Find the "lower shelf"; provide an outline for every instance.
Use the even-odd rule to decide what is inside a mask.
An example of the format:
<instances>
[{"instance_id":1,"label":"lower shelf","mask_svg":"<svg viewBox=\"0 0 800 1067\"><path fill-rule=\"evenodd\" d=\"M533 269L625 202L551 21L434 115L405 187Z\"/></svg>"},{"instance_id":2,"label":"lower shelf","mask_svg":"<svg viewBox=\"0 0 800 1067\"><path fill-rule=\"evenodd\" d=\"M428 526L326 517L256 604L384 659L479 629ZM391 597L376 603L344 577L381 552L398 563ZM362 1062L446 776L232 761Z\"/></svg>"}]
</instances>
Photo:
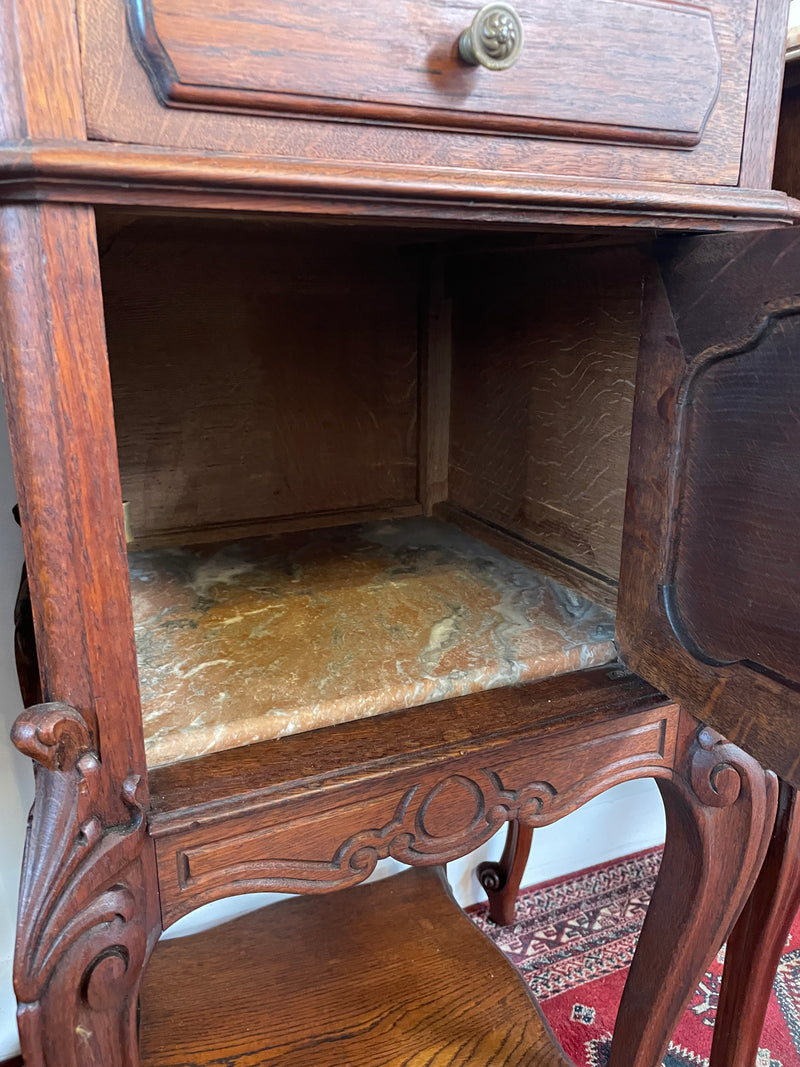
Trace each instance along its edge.
<instances>
[{"instance_id":1,"label":"lower shelf","mask_svg":"<svg viewBox=\"0 0 800 1067\"><path fill-rule=\"evenodd\" d=\"M160 944L149 967L142 994L141 1067L272 1067L539 1067L570 1067L518 973L454 903L439 868L417 869L376 883L323 896L295 898L261 910L201 934Z\"/></svg>"},{"instance_id":2,"label":"lower shelf","mask_svg":"<svg viewBox=\"0 0 800 1067\"><path fill-rule=\"evenodd\" d=\"M232 543L134 552L130 554L132 601L137 644L147 762L150 768L337 724L614 662L614 614L451 524L416 518L251 539Z\"/></svg>"}]
</instances>

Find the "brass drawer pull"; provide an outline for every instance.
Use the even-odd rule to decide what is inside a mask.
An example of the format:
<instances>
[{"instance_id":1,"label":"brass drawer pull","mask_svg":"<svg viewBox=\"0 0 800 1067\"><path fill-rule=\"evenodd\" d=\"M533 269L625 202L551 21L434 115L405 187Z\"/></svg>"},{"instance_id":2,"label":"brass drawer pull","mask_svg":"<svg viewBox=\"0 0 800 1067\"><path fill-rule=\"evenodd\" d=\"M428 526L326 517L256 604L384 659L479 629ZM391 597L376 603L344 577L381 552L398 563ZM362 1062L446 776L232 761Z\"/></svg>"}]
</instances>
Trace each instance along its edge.
<instances>
[{"instance_id":1,"label":"brass drawer pull","mask_svg":"<svg viewBox=\"0 0 800 1067\"><path fill-rule=\"evenodd\" d=\"M522 22L511 5L503 2L495 2L485 6L478 11L470 27L463 31L459 40L459 55L469 65L481 65L491 70L503 70L512 66L518 59L522 49L524 36Z\"/></svg>"}]
</instances>

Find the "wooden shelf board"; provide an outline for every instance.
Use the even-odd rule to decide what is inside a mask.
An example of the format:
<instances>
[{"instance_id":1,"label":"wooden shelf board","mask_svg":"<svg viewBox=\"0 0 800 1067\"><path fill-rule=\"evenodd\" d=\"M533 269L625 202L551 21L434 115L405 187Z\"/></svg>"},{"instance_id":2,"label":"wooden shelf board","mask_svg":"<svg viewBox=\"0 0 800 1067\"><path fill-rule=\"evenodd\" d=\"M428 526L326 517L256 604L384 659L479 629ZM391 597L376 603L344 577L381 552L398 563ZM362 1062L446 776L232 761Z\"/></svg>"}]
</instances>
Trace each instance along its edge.
<instances>
[{"instance_id":1,"label":"wooden shelf board","mask_svg":"<svg viewBox=\"0 0 800 1067\"><path fill-rule=\"evenodd\" d=\"M342 892L281 902L192 937L161 942L147 971L141 999L141 1067L272 1067L516 1067L569 1067L517 971L454 903L439 868L415 869L382 881Z\"/></svg>"}]
</instances>

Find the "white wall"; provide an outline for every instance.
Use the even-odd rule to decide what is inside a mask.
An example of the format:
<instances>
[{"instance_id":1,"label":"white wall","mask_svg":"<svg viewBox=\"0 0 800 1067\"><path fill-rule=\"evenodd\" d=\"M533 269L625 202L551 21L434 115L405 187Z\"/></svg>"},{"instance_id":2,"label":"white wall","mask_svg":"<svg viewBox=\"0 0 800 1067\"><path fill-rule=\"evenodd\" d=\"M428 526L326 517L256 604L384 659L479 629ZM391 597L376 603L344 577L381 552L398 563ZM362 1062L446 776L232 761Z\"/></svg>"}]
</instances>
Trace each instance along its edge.
<instances>
[{"instance_id":1,"label":"white wall","mask_svg":"<svg viewBox=\"0 0 800 1067\"><path fill-rule=\"evenodd\" d=\"M14 719L21 708L13 662L13 611L22 561L21 537L10 512L16 500L4 419L0 421L0 810L4 814L0 824L0 1061L19 1052L14 1014L15 1006L11 984L11 969L18 881L27 812L32 799L32 774L28 761L16 753L7 738ZM651 780L621 785L557 824L537 832L524 884L542 881L662 842L665 824L660 798ZM212 925L275 898L272 894L222 900L199 910L171 928L170 935L182 935ZM480 889L474 877L474 867L483 859L499 859L503 840L502 832L477 852L449 866L449 876L458 900L465 905L480 899ZM382 876L396 872L401 866L388 860L377 873Z\"/></svg>"},{"instance_id":2,"label":"white wall","mask_svg":"<svg viewBox=\"0 0 800 1067\"><path fill-rule=\"evenodd\" d=\"M15 1002L11 985L11 975L17 895L26 821L33 794L33 780L30 761L18 754L8 739L12 724L22 707L16 680L13 650L13 610L19 584L23 556L19 529L13 519L11 510L16 501L5 420L0 417L0 811L2 815L0 822L0 1061L19 1052L15 1018Z\"/></svg>"},{"instance_id":3,"label":"white wall","mask_svg":"<svg viewBox=\"0 0 800 1067\"><path fill-rule=\"evenodd\" d=\"M789 14L789 22L787 42L787 46L794 58L797 50L800 46L800 0L791 0Z\"/></svg>"}]
</instances>

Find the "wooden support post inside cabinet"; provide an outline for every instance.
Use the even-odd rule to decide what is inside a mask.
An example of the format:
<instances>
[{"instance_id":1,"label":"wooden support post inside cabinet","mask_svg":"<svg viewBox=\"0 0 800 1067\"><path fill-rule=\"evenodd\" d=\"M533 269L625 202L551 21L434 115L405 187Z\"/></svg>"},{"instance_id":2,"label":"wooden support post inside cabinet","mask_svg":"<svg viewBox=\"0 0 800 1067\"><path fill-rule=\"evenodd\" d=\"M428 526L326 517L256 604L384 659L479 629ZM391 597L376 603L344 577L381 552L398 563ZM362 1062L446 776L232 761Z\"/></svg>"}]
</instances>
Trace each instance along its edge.
<instances>
[{"instance_id":1,"label":"wooden support post inside cabinet","mask_svg":"<svg viewBox=\"0 0 800 1067\"><path fill-rule=\"evenodd\" d=\"M445 267L442 256L434 254L426 264L427 269L422 272L422 294L420 314L420 456L419 485L420 501L426 515L432 514L435 506L446 500L448 495L449 443L450 422L452 305L445 288Z\"/></svg>"}]
</instances>

